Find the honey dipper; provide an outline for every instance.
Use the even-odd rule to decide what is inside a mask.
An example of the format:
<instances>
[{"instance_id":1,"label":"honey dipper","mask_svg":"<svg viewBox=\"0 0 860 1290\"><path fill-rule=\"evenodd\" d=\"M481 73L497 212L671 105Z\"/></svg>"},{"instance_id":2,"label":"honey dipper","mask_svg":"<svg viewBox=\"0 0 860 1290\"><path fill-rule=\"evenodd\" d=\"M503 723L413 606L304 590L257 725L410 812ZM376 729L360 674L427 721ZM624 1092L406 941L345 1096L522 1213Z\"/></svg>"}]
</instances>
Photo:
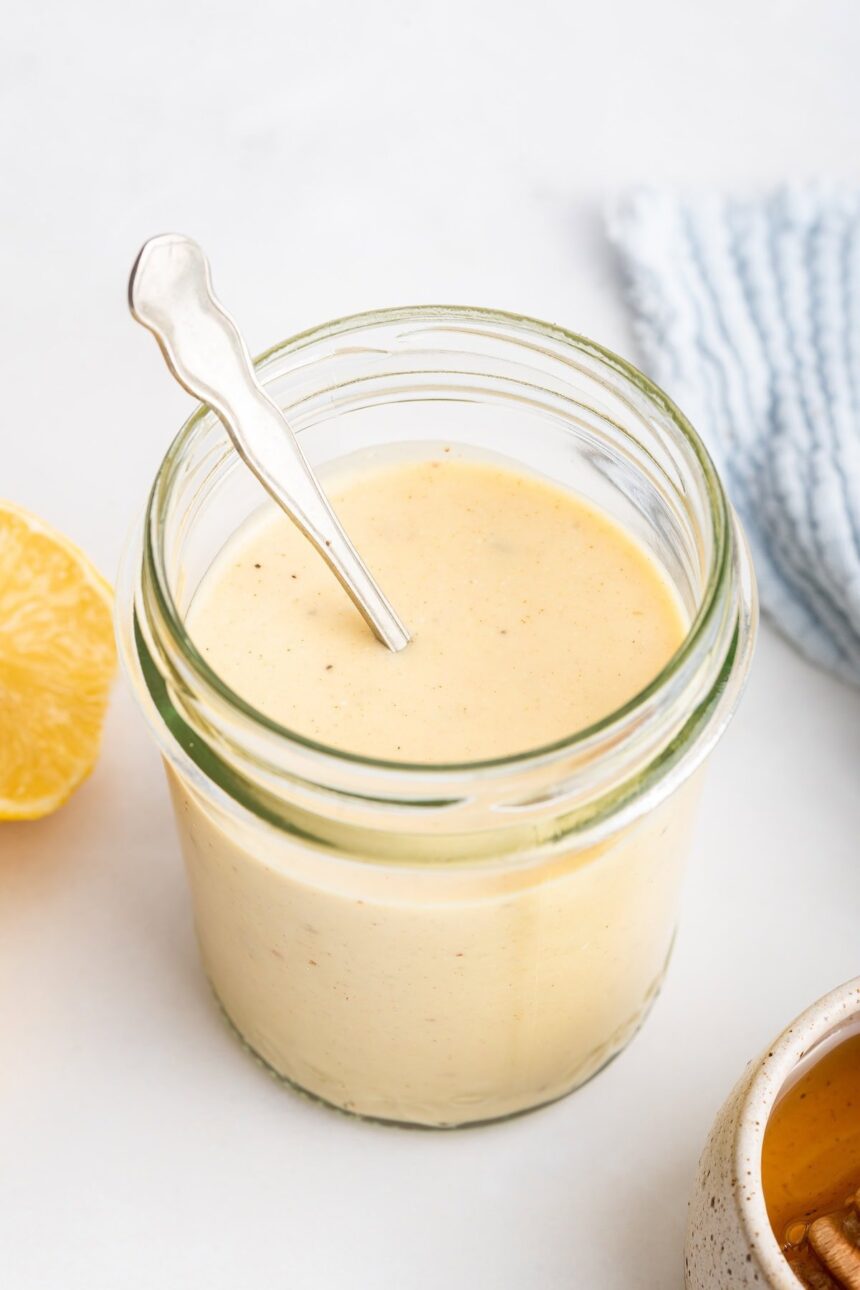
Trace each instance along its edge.
<instances>
[{"instance_id":1,"label":"honey dipper","mask_svg":"<svg viewBox=\"0 0 860 1290\"><path fill-rule=\"evenodd\" d=\"M808 1246L791 1259L792 1269L804 1285L814 1290L860 1290L860 1188L845 1208L822 1216L810 1224L807 1235Z\"/></svg>"}]
</instances>

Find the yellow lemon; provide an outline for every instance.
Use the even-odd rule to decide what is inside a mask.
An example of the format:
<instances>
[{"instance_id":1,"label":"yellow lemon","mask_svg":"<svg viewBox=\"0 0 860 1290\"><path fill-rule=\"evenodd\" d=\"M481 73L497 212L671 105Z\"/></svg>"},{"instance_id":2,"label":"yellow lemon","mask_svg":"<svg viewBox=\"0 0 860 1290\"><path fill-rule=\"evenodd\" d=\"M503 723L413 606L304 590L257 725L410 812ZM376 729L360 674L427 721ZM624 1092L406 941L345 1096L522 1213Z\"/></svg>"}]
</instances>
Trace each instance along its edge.
<instances>
[{"instance_id":1,"label":"yellow lemon","mask_svg":"<svg viewBox=\"0 0 860 1290\"><path fill-rule=\"evenodd\" d=\"M77 547L36 517L8 503L0 502L0 819L34 819L62 805L95 765L109 691L116 667L111 588Z\"/></svg>"}]
</instances>

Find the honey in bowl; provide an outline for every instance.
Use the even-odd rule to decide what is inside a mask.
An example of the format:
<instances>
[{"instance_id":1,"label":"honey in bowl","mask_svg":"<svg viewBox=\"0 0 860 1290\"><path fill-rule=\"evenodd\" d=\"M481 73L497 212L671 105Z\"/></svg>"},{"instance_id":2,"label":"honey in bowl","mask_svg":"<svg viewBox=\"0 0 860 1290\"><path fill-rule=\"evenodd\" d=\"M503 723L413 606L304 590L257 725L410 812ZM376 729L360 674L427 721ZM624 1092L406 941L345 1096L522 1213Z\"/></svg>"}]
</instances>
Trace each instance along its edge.
<instances>
[{"instance_id":1,"label":"honey in bowl","mask_svg":"<svg viewBox=\"0 0 860 1290\"><path fill-rule=\"evenodd\" d=\"M774 1108L765 1131L762 1154L762 1181L769 1219L775 1236L801 1284L814 1287L860 1286L860 1033L830 1044L789 1085Z\"/></svg>"}]
</instances>

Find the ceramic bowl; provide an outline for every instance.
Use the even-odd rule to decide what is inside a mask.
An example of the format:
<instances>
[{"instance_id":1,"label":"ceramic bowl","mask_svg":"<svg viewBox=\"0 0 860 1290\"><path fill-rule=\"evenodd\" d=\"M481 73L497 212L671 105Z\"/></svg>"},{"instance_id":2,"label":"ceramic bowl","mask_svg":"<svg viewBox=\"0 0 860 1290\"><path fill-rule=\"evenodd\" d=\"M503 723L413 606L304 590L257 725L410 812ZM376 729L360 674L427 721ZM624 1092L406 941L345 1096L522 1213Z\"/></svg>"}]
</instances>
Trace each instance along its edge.
<instances>
[{"instance_id":1,"label":"ceramic bowl","mask_svg":"<svg viewBox=\"0 0 860 1290\"><path fill-rule=\"evenodd\" d=\"M798 1290L799 1283L784 1258L771 1229L766 1210L761 1177L762 1144L769 1116L781 1091L798 1064L842 1028L848 1033L860 1023L860 976L829 993L800 1015L759 1058L751 1062L719 1113L702 1154L690 1207L685 1252L685 1284L688 1290L738 1290L742 1287L771 1287L775 1290Z\"/></svg>"}]
</instances>

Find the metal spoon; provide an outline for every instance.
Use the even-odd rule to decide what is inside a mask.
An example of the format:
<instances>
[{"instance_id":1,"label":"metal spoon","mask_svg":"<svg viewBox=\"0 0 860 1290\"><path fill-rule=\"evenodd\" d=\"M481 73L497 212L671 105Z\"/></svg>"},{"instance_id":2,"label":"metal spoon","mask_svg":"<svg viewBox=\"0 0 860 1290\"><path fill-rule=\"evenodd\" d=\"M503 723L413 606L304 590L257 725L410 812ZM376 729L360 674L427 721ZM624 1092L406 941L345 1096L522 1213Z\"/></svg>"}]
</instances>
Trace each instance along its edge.
<instances>
[{"instance_id":1,"label":"metal spoon","mask_svg":"<svg viewBox=\"0 0 860 1290\"><path fill-rule=\"evenodd\" d=\"M163 234L145 242L131 271L128 293L131 315L155 335L168 366L177 381L192 395L209 405L225 426L239 454L267 490L322 555L379 640L394 652L405 648L411 637L354 547L309 466L284 415L259 384L247 348L235 324L213 294L209 262L196 242L180 234Z\"/></svg>"}]
</instances>

